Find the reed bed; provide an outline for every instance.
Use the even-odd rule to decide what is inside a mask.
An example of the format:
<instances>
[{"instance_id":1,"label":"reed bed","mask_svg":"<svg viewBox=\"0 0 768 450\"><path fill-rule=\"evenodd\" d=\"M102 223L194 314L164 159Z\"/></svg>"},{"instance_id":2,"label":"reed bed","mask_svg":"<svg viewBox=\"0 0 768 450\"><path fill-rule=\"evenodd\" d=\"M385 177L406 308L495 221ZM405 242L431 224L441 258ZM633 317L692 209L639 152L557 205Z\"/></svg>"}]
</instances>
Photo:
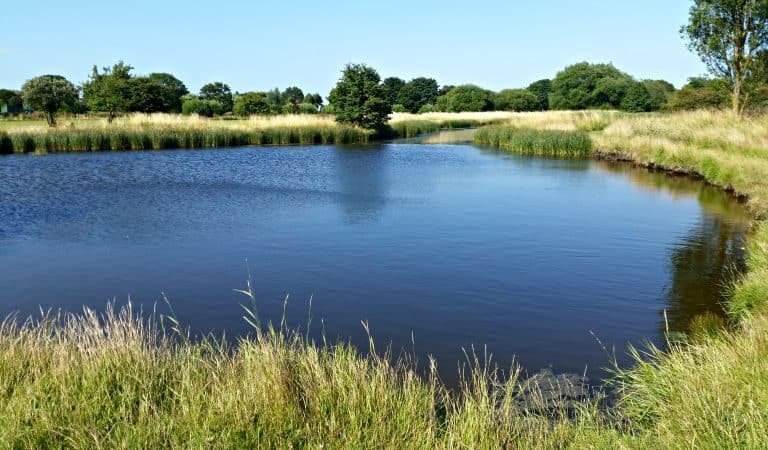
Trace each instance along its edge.
<instances>
[{"instance_id":1,"label":"reed bed","mask_svg":"<svg viewBox=\"0 0 768 450\"><path fill-rule=\"evenodd\" d=\"M591 154L592 143L588 134L578 131L570 131L543 129L521 128L504 125L502 126L488 126L481 128L475 133L474 140L476 144L490 146L526 155L554 157L586 157Z\"/></svg>"},{"instance_id":2,"label":"reed bed","mask_svg":"<svg viewBox=\"0 0 768 450\"><path fill-rule=\"evenodd\" d=\"M393 136L397 138L412 138L421 135L433 133L442 130L473 128L496 123L502 123L513 117L513 113L505 112L470 112L466 113L428 113L422 114L396 113L392 114L389 123Z\"/></svg>"},{"instance_id":3,"label":"reed bed","mask_svg":"<svg viewBox=\"0 0 768 450\"><path fill-rule=\"evenodd\" d=\"M135 114L114 120L110 125L105 119L73 122L53 129L47 128L21 127L0 133L0 153L42 153L94 151L145 150L207 148L249 145L326 144L344 144L367 143L370 137L370 132L356 127L338 124L331 117L312 115L269 117L252 117L246 120L217 120L193 116L184 116L165 114Z\"/></svg>"}]
</instances>

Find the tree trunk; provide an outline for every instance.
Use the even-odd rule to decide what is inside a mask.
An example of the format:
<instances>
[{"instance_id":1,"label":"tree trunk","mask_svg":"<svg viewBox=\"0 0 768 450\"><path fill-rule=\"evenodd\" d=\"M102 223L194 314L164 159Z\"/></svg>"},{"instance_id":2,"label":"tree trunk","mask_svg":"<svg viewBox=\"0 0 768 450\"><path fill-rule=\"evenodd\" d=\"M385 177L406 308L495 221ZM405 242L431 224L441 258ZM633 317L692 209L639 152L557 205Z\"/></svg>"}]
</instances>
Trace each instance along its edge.
<instances>
[{"instance_id":1,"label":"tree trunk","mask_svg":"<svg viewBox=\"0 0 768 450\"><path fill-rule=\"evenodd\" d=\"M109 111L108 116L108 122L110 125L113 121L115 117L115 115L114 111Z\"/></svg>"}]
</instances>

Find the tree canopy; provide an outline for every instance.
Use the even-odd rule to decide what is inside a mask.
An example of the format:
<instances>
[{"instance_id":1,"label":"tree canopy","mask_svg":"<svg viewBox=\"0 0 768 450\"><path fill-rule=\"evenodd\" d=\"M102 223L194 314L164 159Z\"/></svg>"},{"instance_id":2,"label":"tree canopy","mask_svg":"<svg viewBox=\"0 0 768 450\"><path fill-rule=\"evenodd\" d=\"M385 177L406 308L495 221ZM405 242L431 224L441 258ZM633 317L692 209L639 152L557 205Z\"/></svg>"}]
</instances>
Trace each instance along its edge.
<instances>
[{"instance_id":1,"label":"tree canopy","mask_svg":"<svg viewBox=\"0 0 768 450\"><path fill-rule=\"evenodd\" d=\"M200 91L199 98L203 100L210 100L218 102L222 107L224 112L228 112L232 111L233 105L233 98L231 90L229 86L222 82L214 82L212 83L208 83L201 87Z\"/></svg>"},{"instance_id":2,"label":"tree canopy","mask_svg":"<svg viewBox=\"0 0 768 450\"><path fill-rule=\"evenodd\" d=\"M398 93L396 103L402 105L406 111L413 113L418 113L422 106L434 103L438 95L438 85L437 81L431 78L420 77L412 80L402 86Z\"/></svg>"},{"instance_id":3,"label":"tree canopy","mask_svg":"<svg viewBox=\"0 0 768 450\"><path fill-rule=\"evenodd\" d=\"M499 92L496 96L494 104L495 104L495 109L509 111L533 111L540 110L540 99L536 94L526 89L506 89Z\"/></svg>"},{"instance_id":4,"label":"tree canopy","mask_svg":"<svg viewBox=\"0 0 768 450\"><path fill-rule=\"evenodd\" d=\"M449 112L466 112L489 111L494 109L494 93L488 90L472 84L468 84L452 88L445 96L445 110Z\"/></svg>"},{"instance_id":5,"label":"tree canopy","mask_svg":"<svg viewBox=\"0 0 768 450\"><path fill-rule=\"evenodd\" d=\"M66 106L72 106L78 99L78 92L74 85L61 75L44 75L29 80L25 82L22 88L22 96L24 101L29 104L32 108L43 112L49 126L55 126L56 122L55 118L58 111Z\"/></svg>"},{"instance_id":6,"label":"tree canopy","mask_svg":"<svg viewBox=\"0 0 768 450\"><path fill-rule=\"evenodd\" d=\"M362 64L349 64L344 68L341 78L329 95L330 104L339 122L352 124L369 129L380 129L388 120L388 116L392 111L392 107L387 98L387 93L384 86L380 81L380 76L374 69Z\"/></svg>"},{"instance_id":7,"label":"tree canopy","mask_svg":"<svg viewBox=\"0 0 768 450\"><path fill-rule=\"evenodd\" d=\"M559 72L552 82L549 98L549 106L553 109L568 109L579 110L595 108L619 108L623 98L633 81L631 77L609 64L592 64L584 62L570 66Z\"/></svg>"}]
</instances>

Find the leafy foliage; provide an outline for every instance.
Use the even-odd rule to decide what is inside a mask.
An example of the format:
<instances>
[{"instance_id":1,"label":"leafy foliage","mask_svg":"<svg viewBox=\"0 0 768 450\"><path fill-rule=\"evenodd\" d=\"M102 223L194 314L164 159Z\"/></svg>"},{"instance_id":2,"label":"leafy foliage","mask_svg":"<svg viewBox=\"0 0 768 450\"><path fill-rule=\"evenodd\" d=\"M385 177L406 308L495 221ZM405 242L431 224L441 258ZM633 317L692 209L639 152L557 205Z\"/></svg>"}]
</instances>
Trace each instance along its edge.
<instances>
[{"instance_id":1,"label":"leafy foliage","mask_svg":"<svg viewBox=\"0 0 768 450\"><path fill-rule=\"evenodd\" d=\"M397 77L388 77L382 82L386 91L386 95L388 100L391 105L394 105L398 103L398 96L401 90L406 83L405 81Z\"/></svg>"},{"instance_id":2,"label":"leafy foliage","mask_svg":"<svg viewBox=\"0 0 768 450\"><path fill-rule=\"evenodd\" d=\"M668 105L670 109L677 110L716 109L724 108L729 104L730 89L726 80L719 79L691 78L688 83L670 97Z\"/></svg>"},{"instance_id":3,"label":"leafy foliage","mask_svg":"<svg viewBox=\"0 0 768 450\"><path fill-rule=\"evenodd\" d=\"M220 82L212 82L214 83L209 83L203 86L200 90L199 98L205 100L216 101L222 106L222 112L228 112L232 111L233 105L233 98L231 90L227 84Z\"/></svg>"},{"instance_id":4,"label":"leafy foliage","mask_svg":"<svg viewBox=\"0 0 768 450\"><path fill-rule=\"evenodd\" d=\"M191 98L184 101L182 107L182 112L184 115L197 114L206 117L212 117L215 115L220 115L225 112L223 105L219 102L215 100L210 100L199 98Z\"/></svg>"},{"instance_id":5,"label":"leafy foliage","mask_svg":"<svg viewBox=\"0 0 768 450\"><path fill-rule=\"evenodd\" d=\"M78 92L74 85L61 75L44 75L29 80L22 86L22 96L24 101L29 104L32 108L43 112L50 127L56 125L56 113L65 106L74 104L78 99Z\"/></svg>"},{"instance_id":6,"label":"leafy foliage","mask_svg":"<svg viewBox=\"0 0 768 450\"><path fill-rule=\"evenodd\" d=\"M527 90L533 93L537 96L538 102L536 110L544 111L549 110L549 94L551 90L552 81L548 79L544 79L536 81L528 86Z\"/></svg>"},{"instance_id":7,"label":"leafy foliage","mask_svg":"<svg viewBox=\"0 0 768 450\"><path fill-rule=\"evenodd\" d=\"M446 111L453 112L489 111L494 109L494 93L475 85L469 84L455 87L448 92L445 96L445 103Z\"/></svg>"},{"instance_id":8,"label":"leafy foliage","mask_svg":"<svg viewBox=\"0 0 768 450\"><path fill-rule=\"evenodd\" d=\"M403 106L407 112L417 113L422 106L434 103L438 94L438 85L435 79L421 77L414 79L402 86L397 96L397 103Z\"/></svg>"},{"instance_id":9,"label":"leafy foliage","mask_svg":"<svg viewBox=\"0 0 768 450\"><path fill-rule=\"evenodd\" d=\"M764 0L695 0L690 12L689 23L681 28L681 34L688 40L689 48L700 56L712 74L728 80L731 91L731 102L733 110L738 113L742 112L747 103L749 94L754 91L765 75L767 59L765 55L768 50L768 3Z\"/></svg>"},{"instance_id":10,"label":"leafy foliage","mask_svg":"<svg viewBox=\"0 0 768 450\"><path fill-rule=\"evenodd\" d=\"M618 108L623 98L633 81L630 76L620 71L610 64L592 64L584 62L570 66L559 72L552 82L549 100L551 109L564 109L579 110L597 108Z\"/></svg>"},{"instance_id":11,"label":"leafy foliage","mask_svg":"<svg viewBox=\"0 0 768 450\"><path fill-rule=\"evenodd\" d=\"M131 86L130 86L132 66L125 64L122 60L110 67L104 67L100 74L97 67L94 64L90 78L83 86L84 101L90 110L101 112L108 112L110 122L117 113L129 111L130 109Z\"/></svg>"},{"instance_id":12,"label":"leafy foliage","mask_svg":"<svg viewBox=\"0 0 768 450\"><path fill-rule=\"evenodd\" d=\"M495 104L495 110L518 111L535 111L540 109L540 100L538 96L532 92L526 89L506 89L501 91L496 95Z\"/></svg>"},{"instance_id":13,"label":"leafy foliage","mask_svg":"<svg viewBox=\"0 0 768 450\"><path fill-rule=\"evenodd\" d=\"M348 64L343 71L342 77L330 94L329 99L338 121L342 123L350 123L368 129L380 129L388 120L388 115L392 112L392 108L387 99L387 93L384 85L380 83L380 76L374 69L362 64Z\"/></svg>"},{"instance_id":14,"label":"leafy foliage","mask_svg":"<svg viewBox=\"0 0 768 450\"><path fill-rule=\"evenodd\" d=\"M270 108L265 100L265 96L263 93L253 92L249 92L239 95L233 106L233 114L244 117L254 115L264 115L269 114Z\"/></svg>"},{"instance_id":15,"label":"leafy foliage","mask_svg":"<svg viewBox=\"0 0 768 450\"><path fill-rule=\"evenodd\" d=\"M651 95L645 85L640 82L635 82L628 88L621 102L621 110L629 112L648 112L652 110L653 106Z\"/></svg>"}]
</instances>

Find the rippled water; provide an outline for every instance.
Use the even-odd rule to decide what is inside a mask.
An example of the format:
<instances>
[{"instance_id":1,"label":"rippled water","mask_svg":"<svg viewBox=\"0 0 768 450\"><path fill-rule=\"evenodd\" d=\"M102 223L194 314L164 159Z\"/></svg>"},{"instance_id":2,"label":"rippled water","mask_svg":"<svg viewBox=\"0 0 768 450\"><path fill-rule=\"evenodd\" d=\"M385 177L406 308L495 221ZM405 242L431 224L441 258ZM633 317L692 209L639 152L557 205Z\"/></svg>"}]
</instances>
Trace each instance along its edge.
<instances>
[{"instance_id":1,"label":"rippled water","mask_svg":"<svg viewBox=\"0 0 768 450\"><path fill-rule=\"evenodd\" d=\"M609 362L605 347L625 363L626 343L662 342L665 309L671 330L686 330L692 317L705 311L720 312L722 286L731 268L739 265L748 216L737 203L716 190L694 181L600 162L531 159L465 145L394 144L361 148L289 147L2 157L0 165L0 314L37 312L39 306L77 310L83 305L102 308L110 298L123 302L129 297L149 310L166 292L182 322L196 331L225 331L230 335L248 332L239 304L246 299L232 290L243 287L250 271L258 295L261 319L280 320L284 295L289 294L288 323L306 328L311 295L312 334L348 339L361 346L367 345L361 321L368 321L376 341L423 355L434 354L448 379L468 348L491 352L498 363L507 367L515 356L529 371L551 366L556 371L595 372Z\"/></svg>"}]
</instances>

